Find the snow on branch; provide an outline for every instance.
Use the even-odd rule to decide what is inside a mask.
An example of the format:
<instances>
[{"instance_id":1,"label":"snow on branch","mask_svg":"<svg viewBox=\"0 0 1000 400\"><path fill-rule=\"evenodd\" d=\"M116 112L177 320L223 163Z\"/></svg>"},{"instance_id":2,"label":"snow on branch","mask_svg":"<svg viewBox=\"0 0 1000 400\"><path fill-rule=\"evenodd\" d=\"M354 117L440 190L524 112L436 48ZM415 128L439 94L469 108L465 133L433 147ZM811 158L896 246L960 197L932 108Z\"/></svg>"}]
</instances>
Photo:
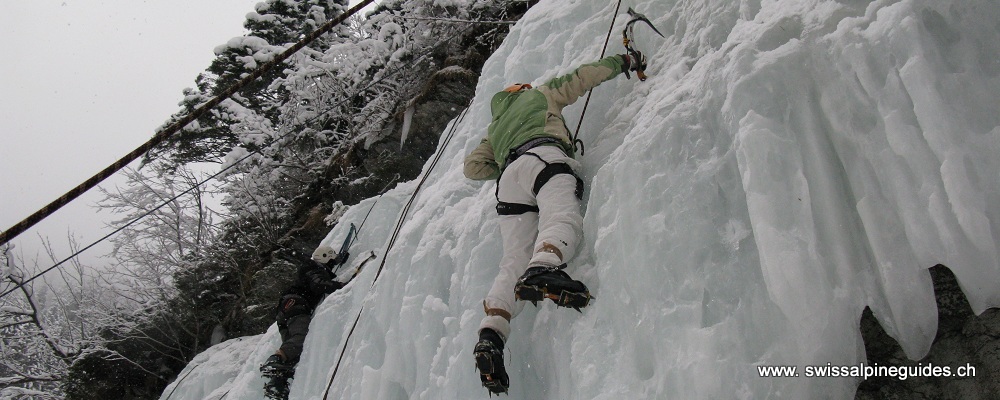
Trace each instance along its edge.
<instances>
[{"instance_id":1,"label":"snow on branch","mask_svg":"<svg viewBox=\"0 0 1000 400\"><path fill-rule=\"evenodd\" d=\"M9 314L29 316L33 315L33 312L27 310L22 308L8 305L3 305L5 306L0 306L0 312Z\"/></svg>"},{"instance_id":2,"label":"snow on branch","mask_svg":"<svg viewBox=\"0 0 1000 400\"><path fill-rule=\"evenodd\" d=\"M420 17L404 16L396 16L396 18L411 20L418 20L433 21L453 23L485 24L493 24L512 25L517 23L517 21L513 21L499 20L495 21L479 20L468 20L448 18Z\"/></svg>"}]
</instances>

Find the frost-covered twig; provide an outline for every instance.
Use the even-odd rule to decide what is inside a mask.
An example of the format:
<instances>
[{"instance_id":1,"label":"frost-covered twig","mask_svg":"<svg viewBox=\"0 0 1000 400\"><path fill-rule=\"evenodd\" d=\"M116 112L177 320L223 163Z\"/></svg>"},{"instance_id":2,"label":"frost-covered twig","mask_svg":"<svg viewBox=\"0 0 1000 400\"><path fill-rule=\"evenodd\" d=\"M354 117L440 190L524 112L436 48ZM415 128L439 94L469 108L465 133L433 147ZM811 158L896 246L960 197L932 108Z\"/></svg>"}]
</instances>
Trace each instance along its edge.
<instances>
[{"instance_id":1,"label":"frost-covered twig","mask_svg":"<svg viewBox=\"0 0 1000 400\"><path fill-rule=\"evenodd\" d=\"M422 20L455 23L485 24L497 24L512 25L517 23L517 21L509 21L501 20L497 21L475 20L468 20L448 18L419 17L403 16L397 16L397 18L411 20Z\"/></svg>"}]
</instances>

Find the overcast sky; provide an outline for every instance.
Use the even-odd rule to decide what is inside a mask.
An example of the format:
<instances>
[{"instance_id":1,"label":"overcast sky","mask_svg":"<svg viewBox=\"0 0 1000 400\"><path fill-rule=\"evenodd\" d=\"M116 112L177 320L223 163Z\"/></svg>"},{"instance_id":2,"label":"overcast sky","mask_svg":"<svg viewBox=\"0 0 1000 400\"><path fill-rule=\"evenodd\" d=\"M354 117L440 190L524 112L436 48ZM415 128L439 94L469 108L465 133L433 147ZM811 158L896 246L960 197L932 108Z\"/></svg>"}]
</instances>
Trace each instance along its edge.
<instances>
[{"instance_id":1,"label":"overcast sky","mask_svg":"<svg viewBox=\"0 0 1000 400\"><path fill-rule=\"evenodd\" d=\"M0 0L0 35L3 45L0 60L0 230L5 230L147 141L171 114L178 111L183 89L194 86L194 79L214 59L213 48L245 33L243 22L258 0ZM91 207L101 197L93 190L13 241L30 260L38 250L38 233L64 243L68 231L74 232L83 246L107 233L101 229L112 217Z\"/></svg>"}]
</instances>

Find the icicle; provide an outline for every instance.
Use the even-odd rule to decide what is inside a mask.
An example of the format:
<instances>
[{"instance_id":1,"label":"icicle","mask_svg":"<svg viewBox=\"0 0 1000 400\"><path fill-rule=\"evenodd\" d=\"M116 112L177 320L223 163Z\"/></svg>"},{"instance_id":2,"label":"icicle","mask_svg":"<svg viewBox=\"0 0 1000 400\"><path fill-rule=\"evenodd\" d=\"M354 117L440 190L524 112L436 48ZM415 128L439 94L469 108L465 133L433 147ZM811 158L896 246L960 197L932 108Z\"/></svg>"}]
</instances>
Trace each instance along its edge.
<instances>
[{"instance_id":1,"label":"icicle","mask_svg":"<svg viewBox=\"0 0 1000 400\"><path fill-rule=\"evenodd\" d=\"M407 106L403 116L403 123L401 135L400 146L401 151L408 136L408 133L410 129L415 108L414 104L414 100L411 99L407 104Z\"/></svg>"}]
</instances>

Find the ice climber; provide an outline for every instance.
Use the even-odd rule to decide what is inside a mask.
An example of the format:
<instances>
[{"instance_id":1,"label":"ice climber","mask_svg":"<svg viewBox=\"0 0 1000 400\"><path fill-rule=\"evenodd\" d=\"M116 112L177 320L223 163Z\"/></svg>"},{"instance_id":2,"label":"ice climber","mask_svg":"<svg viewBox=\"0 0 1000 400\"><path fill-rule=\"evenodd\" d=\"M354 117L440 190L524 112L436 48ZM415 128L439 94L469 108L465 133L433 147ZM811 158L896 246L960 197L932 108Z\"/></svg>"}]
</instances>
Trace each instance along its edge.
<instances>
[{"instance_id":1,"label":"ice climber","mask_svg":"<svg viewBox=\"0 0 1000 400\"><path fill-rule=\"evenodd\" d=\"M491 102L492 121L483 140L464 160L464 175L473 180L497 180L496 193L504 253L500 262L500 270L484 302L486 316L482 321L474 354L483 385L492 393L506 393L510 382L503 363L503 349L510 333L510 322L522 309L526 300L534 303L549 298L558 305L578 309L587 305L592 297L583 282L572 279L564 270L582 238L581 203L584 183L577 173L581 166L574 158L574 147L561 110L601 83L628 71L643 71L646 65L645 58L639 51L626 55L615 55L581 66L571 73L551 80L537 88L527 84L516 84L494 95Z\"/></svg>"},{"instance_id":2,"label":"ice climber","mask_svg":"<svg viewBox=\"0 0 1000 400\"><path fill-rule=\"evenodd\" d=\"M282 344L275 354L271 355L260 368L263 376L269 379L264 388L266 396L270 399L287 399L289 392L289 380L294 374L295 367L299 361L312 316L313 311L325 296L347 285L336 280L330 269L346 262L348 255L346 251L339 254L325 246L320 246L310 259L304 252L290 248L282 249L274 252L275 259L282 259L297 266L297 276L293 284L283 292L275 309L276 320L281 338ZM351 279L358 274L356 270Z\"/></svg>"}]
</instances>

